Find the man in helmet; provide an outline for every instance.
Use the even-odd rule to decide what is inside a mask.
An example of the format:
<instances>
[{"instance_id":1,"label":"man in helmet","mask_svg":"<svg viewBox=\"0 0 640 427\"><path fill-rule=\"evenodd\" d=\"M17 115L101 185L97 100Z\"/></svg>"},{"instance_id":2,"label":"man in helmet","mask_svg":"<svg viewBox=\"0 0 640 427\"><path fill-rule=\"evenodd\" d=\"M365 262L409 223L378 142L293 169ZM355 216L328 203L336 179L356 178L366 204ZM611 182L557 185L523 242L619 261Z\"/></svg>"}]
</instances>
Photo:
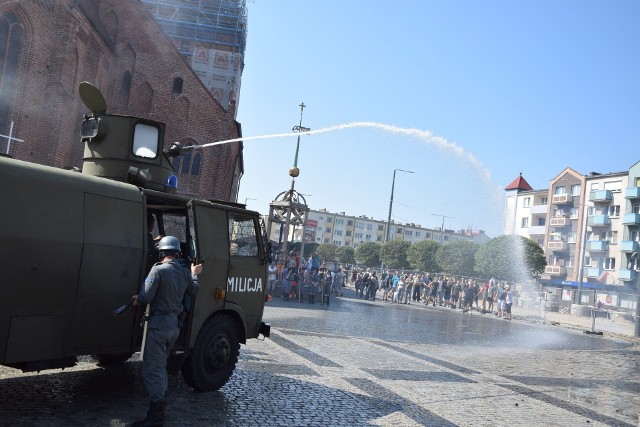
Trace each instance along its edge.
<instances>
[{"instance_id":1,"label":"man in helmet","mask_svg":"<svg viewBox=\"0 0 640 427\"><path fill-rule=\"evenodd\" d=\"M134 307L150 305L150 317L148 325L142 370L142 376L149 396L150 404L146 419L132 424L139 427L162 426L164 421L165 400L168 381L166 368L169 355L179 335L180 327L179 317L183 310L183 298L185 294L194 295L198 288L197 274L202 272L202 264L192 265L190 271L178 262L181 250L179 240L171 235L161 238L158 248L160 262L153 265L139 294L132 297Z\"/></svg>"}]
</instances>

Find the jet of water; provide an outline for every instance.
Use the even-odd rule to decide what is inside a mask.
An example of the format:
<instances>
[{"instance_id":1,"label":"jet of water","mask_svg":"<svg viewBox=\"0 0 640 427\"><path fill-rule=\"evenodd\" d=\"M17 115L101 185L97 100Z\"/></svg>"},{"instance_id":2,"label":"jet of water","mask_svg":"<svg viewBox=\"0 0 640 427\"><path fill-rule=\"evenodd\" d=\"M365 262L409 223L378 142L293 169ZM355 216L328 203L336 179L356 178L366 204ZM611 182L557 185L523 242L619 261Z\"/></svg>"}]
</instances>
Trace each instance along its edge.
<instances>
[{"instance_id":1,"label":"jet of water","mask_svg":"<svg viewBox=\"0 0 640 427\"><path fill-rule=\"evenodd\" d=\"M374 122L362 121L364 122L354 122L332 126L300 133L285 133L246 137L237 138L200 145L193 145L182 149L195 149L204 148L236 142L260 139L265 139L289 137L301 135L314 135L354 128L372 128L403 135L418 139L428 144L453 153L457 156L467 161L477 169L485 180L487 184L491 184L491 175L488 169L473 155L454 143L449 141L443 137L435 135L431 132L415 128L404 128L392 125Z\"/></svg>"}]
</instances>

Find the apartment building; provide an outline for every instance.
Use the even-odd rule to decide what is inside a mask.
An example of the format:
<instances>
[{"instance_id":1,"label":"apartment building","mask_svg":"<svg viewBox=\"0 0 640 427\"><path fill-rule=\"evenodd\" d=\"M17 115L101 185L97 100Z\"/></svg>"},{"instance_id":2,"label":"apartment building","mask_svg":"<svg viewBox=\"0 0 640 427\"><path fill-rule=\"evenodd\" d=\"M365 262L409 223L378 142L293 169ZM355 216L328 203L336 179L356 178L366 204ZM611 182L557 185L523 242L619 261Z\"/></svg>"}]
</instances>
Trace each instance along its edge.
<instances>
[{"instance_id":1,"label":"apartment building","mask_svg":"<svg viewBox=\"0 0 640 427\"><path fill-rule=\"evenodd\" d=\"M364 216L349 216L345 212L333 213L323 209L319 210L310 210L307 215L306 225L304 233L306 243L328 243L340 246L356 247L363 242L374 242L382 244L386 241L387 229L387 221L377 220ZM462 230L458 231L451 230L427 229L418 224L410 223L402 224L391 221L390 239L401 239L413 243L425 240L433 240L444 243L456 240L470 240L482 243L490 239L483 231ZM303 232L301 228L290 231L293 235L293 241L300 241ZM270 238L275 241L280 241L279 228L275 227Z\"/></svg>"},{"instance_id":2,"label":"apartment building","mask_svg":"<svg viewBox=\"0 0 640 427\"><path fill-rule=\"evenodd\" d=\"M538 242L544 250L548 264L540 281L546 291L557 296L560 305L569 305L579 299L582 304L592 304L595 297L610 306L631 309L636 308L638 289L637 280L640 264L638 257L640 237L640 161L627 171L603 174L593 172L588 175L583 175L568 167L549 182L547 190L533 190L521 176L506 187L505 218L504 233L521 235ZM577 295L578 287L582 292Z\"/></svg>"}]
</instances>

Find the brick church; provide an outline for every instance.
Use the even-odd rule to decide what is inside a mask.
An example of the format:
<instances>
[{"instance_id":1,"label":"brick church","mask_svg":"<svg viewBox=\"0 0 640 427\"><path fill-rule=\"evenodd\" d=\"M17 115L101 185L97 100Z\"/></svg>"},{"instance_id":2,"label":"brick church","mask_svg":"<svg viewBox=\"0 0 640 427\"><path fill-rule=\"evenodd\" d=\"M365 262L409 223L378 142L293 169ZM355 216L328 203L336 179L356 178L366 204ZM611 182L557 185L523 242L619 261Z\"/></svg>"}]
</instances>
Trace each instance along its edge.
<instances>
[{"instance_id":1,"label":"brick church","mask_svg":"<svg viewBox=\"0 0 640 427\"><path fill-rule=\"evenodd\" d=\"M81 166L84 147L80 140L80 125L83 114L90 114L78 95L79 82L89 81L102 92L107 102L107 113L133 115L166 123L165 147L177 140L184 146L197 145L241 137L241 126L235 119L235 103L226 110L212 97L139 1L129 0L0 0L0 144L0 151L18 159L58 167ZM240 179L243 173L242 142L238 142L189 151L173 164L179 180L179 193L210 199L236 201Z\"/></svg>"}]
</instances>

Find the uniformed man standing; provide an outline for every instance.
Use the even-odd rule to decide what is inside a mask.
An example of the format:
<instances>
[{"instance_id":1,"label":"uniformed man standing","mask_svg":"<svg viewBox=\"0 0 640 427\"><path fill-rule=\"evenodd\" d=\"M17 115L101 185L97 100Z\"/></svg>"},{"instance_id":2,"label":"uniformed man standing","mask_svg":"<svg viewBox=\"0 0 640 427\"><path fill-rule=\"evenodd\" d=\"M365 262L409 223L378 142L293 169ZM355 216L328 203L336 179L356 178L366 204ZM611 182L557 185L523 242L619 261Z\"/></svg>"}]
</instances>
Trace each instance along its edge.
<instances>
[{"instance_id":1,"label":"uniformed man standing","mask_svg":"<svg viewBox=\"0 0 640 427\"><path fill-rule=\"evenodd\" d=\"M179 240L172 236L166 236L159 241L158 248L160 261L152 267L139 294L132 297L134 308L150 305L150 316L145 344L142 374L150 402L149 410L145 419L134 423L133 426L141 427L162 426L164 421L165 401L168 382L166 367L168 358L180 332L180 316L183 310L183 300L185 293L194 296L198 288L197 276L202 270L202 266L198 264L191 267L191 271L181 265L177 259L181 252Z\"/></svg>"}]
</instances>

